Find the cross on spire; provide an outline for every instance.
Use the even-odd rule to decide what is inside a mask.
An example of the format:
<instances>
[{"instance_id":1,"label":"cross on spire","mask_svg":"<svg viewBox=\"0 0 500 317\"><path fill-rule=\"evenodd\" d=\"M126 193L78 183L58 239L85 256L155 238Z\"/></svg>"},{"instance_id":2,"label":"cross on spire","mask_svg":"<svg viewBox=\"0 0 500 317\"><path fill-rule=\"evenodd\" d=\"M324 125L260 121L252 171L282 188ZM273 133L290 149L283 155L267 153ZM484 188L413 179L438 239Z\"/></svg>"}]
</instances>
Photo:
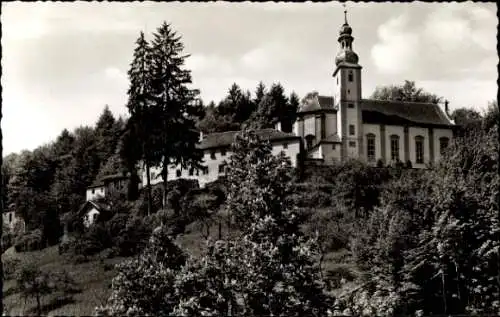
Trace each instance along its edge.
<instances>
[{"instance_id":1,"label":"cross on spire","mask_svg":"<svg viewBox=\"0 0 500 317\"><path fill-rule=\"evenodd\" d=\"M344 7L344 14L345 20L345 24L349 24L347 22L347 10L345 2L341 5Z\"/></svg>"}]
</instances>

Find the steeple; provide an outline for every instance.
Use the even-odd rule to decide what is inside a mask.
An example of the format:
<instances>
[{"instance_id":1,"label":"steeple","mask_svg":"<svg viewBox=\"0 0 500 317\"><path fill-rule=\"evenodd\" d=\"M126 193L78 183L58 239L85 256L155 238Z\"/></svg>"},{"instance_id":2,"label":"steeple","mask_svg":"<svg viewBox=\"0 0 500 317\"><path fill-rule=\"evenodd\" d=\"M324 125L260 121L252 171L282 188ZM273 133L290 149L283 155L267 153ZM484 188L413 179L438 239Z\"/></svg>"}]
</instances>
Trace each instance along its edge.
<instances>
[{"instance_id":1,"label":"steeple","mask_svg":"<svg viewBox=\"0 0 500 317\"><path fill-rule=\"evenodd\" d=\"M340 45L339 49L340 49L335 60L336 66L343 62L353 64L357 64L359 59L356 53L352 49L352 43L354 39L351 34L352 34L352 29L349 25L347 21L347 10L344 2L344 16L345 20L339 31L338 41Z\"/></svg>"}]
</instances>

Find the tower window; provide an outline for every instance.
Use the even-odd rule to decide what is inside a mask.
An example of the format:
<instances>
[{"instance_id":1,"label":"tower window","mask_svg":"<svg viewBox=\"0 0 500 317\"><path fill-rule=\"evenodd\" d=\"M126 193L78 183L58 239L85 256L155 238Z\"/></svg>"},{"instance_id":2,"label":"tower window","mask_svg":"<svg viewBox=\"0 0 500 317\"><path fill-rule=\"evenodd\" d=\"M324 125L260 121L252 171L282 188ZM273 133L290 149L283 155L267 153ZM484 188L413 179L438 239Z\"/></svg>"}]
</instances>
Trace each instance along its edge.
<instances>
[{"instance_id":1,"label":"tower window","mask_svg":"<svg viewBox=\"0 0 500 317\"><path fill-rule=\"evenodd\" d=\"M367 155L368 161L372 162L375 161L375 135L371 133L367 135Z\"/></svg>"},{"instance_id":2,"label":"tower window","mask_svg":"<svg viewBox=\"0 0 500 317\"><path fill-rule=\"evenodd\" d=\"M416 159L416 163L419 164L423 164L424 162L424 149L423 144L424 138L421 136L416 136L415 139L415 143Z\"/></svg>"},{"instance_id":3,"label":"tower window","mask_svg":"<svg viewBox=\"0 0 500 317\"><path fill-rule=\"evenodd\" d=\"M397 135L391 135L390 139L391 141L391 160L396 161L400 160L399 159L399 136Z\"/></svg>"},{"instance_id":4,"label":"tower window","mask_svg":"<svg viewBox=\"0 0 500 317\"><path fill-rule=\"evenodd\" d=\"M348 76L348 80L349 82L353 82L353 73L351 72L349 72Z\"/></svg>"},{"instance_id":5,"label":"tower window","mask_svg":"<svg viewBox=\"0 0 500 317\"><path fill-rule=\"evenodd\" d=\"M445 151L449 144L449 138L445 137L443 137L439 139L440 145L440 151L441 155L443 155Z\"/></svg>"},{"instance_id":6,"label":"tower window","mask_svg":"<svg viewBox=\"0 0 500 317\"><path fill-rule=\"evenodd\" d=\"M354 141L350 141L349 143L349 147L353 148L356 147L356 142Z\"/></svg>"},{"instance_id":7,"label":"tower window","mask_svg":"<svg viewBox=\"0 0 500 317\"><path fill-rule=\"evenodd\" d=\"M351 124L350 126L349 124L349 134L351 135L355 135L355 126Z\"/></svg>"},{"instance_id":8,"label":"tower window","mask_svg":"<svg viewBox=\"0 0 500 317\"><path fill-rule=\"evenodd\" d=\"M350 103L348 104L348 108L354 108L354 104Z\"/></svg>"}]
</instances>

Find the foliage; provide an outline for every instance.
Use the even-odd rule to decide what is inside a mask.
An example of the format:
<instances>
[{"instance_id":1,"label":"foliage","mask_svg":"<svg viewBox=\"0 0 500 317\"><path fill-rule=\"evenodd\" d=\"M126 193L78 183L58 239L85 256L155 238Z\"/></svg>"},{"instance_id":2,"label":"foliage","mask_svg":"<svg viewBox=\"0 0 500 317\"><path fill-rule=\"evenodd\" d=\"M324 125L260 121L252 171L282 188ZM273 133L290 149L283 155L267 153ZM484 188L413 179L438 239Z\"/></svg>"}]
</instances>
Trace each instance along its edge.
<instances>
[{"instance_id":1,"label":"foliage","mask_svg":"<svg viewBox=\"0 0 500 317\"><path fill-rule=\"evenodd\" d=\"M437 104L441 102L443 98L433 94L429 93L425 91L421 88L417 88L414 81L405 80L404 84L400 85L394 85L382 87L377 87L373 93L370 98L380 100L398 100L410 102L425 102Z\"/></svg>"},{"instance_id":2,"label":"foliage","mask_svg":"<svg viewBox=\"0 0 500 317\"><path fill-rule=\"evenodd\" d=\"M44 247L42 237L42 231L39 229L26 233L16 238L14 244L16 252L22 252L38 250L42 249Z\"/></svg>"}]
</instances>

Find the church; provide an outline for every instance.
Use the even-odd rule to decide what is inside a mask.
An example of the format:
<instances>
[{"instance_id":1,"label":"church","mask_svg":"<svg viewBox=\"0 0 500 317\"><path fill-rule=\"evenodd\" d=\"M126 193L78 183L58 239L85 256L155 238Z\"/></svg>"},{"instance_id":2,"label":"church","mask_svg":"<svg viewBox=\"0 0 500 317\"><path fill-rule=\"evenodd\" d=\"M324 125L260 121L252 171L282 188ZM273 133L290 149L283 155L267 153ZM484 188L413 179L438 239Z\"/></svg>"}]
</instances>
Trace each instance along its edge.
<instances>
[{"instance_id":1,"label":"church","mask_svg":"<svg viewBox=\"0 0 500 317\"><path fill-rule=\"evenodd\" d=\"M345 15L345 21L340 29L338 38L339 50L335 60L335 68L332 75L331 90L327 96L313 92L306 95L299 108L292 133L282 132L280 123L276 124L275 128L256 131L260 137L271 142L274 155L282 151L289 156L294 167L298 166L300 158L322 165L330 165L350 159L359 159L371 165L384 166L398 163L402 163L413 168L423 168L438 161L453 136L454 121L449 117L447 101L442 109L439 104L362 99L362 67L359 63L358 55L354 52L352 30ZM238 130L229 132L215 133L200 137L199 148L204 151L204 169L200 171L186 170L176 167L169 167L168 180L181 178L198 180L201 187L224 174L232 142ZM159 167L150 170L151 184L161 183ZM142 174L143 185L146 185L146 175L144 170Z\"/></svg>"}]
</instances>

